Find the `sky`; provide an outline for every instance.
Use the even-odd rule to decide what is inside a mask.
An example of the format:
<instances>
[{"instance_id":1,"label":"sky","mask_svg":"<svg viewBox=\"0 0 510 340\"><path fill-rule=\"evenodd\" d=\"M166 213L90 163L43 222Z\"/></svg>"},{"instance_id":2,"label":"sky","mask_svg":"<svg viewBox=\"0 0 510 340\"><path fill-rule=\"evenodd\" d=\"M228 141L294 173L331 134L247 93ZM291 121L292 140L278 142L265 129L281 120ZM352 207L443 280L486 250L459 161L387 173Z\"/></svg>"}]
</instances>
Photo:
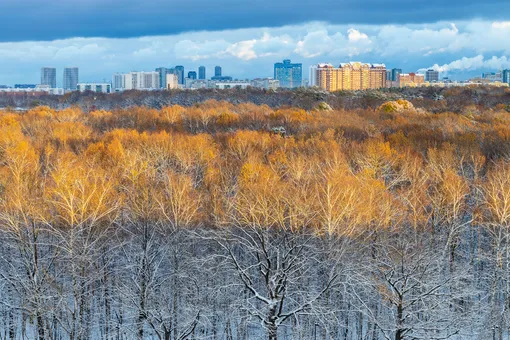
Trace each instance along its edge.
<instances>
[{"instance_id":1,"label":"sky","mask_svg":"<svg viewBox=\"0 0 510 340\"><path fill-rule=\"evenodd\" d=\"M38 83L40 79L40 67L47 66L57 67L57 83L61 85L64 67L76 66L80 68L80 81L110 81L113 72L148 71L161 66L169 67L184 65L186 71L195 70L201 65L206 66L208 78L212 75L214 66L221 65L224 74L240 79L273 76L273 63L286 59L302 63L307 78L309 66L320 62L336 64L351 61L385 63L388 68L402 68L404 72L413 72L433 68L454 79L463 79L487 72L510 67L510 16L510 1L506 0L313 0L213 0L0 0L0 21L4 25L0 35L0 84Z\"/></svg>"}]
</instances>

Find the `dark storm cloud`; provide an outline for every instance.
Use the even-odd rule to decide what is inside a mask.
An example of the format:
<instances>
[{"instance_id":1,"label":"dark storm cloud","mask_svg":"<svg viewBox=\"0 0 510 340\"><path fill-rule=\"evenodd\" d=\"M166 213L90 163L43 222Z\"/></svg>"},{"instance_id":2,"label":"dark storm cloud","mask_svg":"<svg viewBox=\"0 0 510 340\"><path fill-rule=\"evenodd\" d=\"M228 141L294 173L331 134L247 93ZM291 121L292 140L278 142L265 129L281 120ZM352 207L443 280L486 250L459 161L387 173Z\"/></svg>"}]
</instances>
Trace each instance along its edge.
<instances>
[{"instance_id":1,"label":"dark storm cloud","mask_svg":"<svg viewBox=\"0 0 510 340\"><path fill-rule=\"evenodd\" d=\"M290 0L124 0L0 0L0 21L4 25L0 35L0 41L49 40L73 37L102 37L119 38L173 34L189 31L203 31L256 27L271 27L313 21L325 21L336 24L356 23L363 24L385 24L389 23L402 24L435 22L442 20L458 20L476 18L496 20L505 19L505 15L510 9L510 1L505 0L312 0L297 1Z\"/></svg>"}]
</instances>

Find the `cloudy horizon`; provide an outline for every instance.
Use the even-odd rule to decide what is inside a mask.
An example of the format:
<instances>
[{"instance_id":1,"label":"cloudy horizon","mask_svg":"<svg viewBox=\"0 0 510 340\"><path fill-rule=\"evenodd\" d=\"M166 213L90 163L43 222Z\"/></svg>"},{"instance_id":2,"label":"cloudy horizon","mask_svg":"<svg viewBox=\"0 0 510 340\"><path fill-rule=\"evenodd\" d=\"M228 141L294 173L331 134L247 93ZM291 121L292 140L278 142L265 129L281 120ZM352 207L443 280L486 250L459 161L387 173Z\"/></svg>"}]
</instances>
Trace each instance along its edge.
<instances>
[{"instance_id":1,"label":"cloudy horizon","mask_svg":"<svg viewBox=\"0 0 510 340\"><path fill-rule=\"evenodd\" d=\"M110 81L113 72L148 71L161 66L170 67L184 64L186 71L197 70L200 65L207 66L209 78L215 65L221 65L225 74L240 79L273 76L273 63L286 59L302 63L305 79L310 65L322 62L336 64L353 60L374 63L384 63L389 68L402 68L404 72L414 72L433 68L454 79L465 79L482 73L510 67L509 50L510 22L499 17L502 11L493 11L496 5L503 9L510 6L500 1L491 1L485 4L477 4L471 0L464 3L480 18L471 20L465 12L447 15L443 13L430 17L441 20L427 22L422 15L414 22L385 23L379 11L399 5L402 11L389 14L397 18L399 13L408 14L413 12L402 0L394 0L382 7L377 0L365 0L365 4L371 4L376 8L366 13L375 23L360 19L356 5L350 9L352 24L333 21L322 11L323 16L330 20L318 21L317 16L309 15L312 20L306 20L301 10L295 10L295 18L291 20L286 17L276 20L271 16L264 20L260 19L264 13L260 10L252 15L259 18L260 28L253 21L213 24L206 20L197 20L195 27L154 26L152 21L144 25L140 21L150 15L155 3L164 4L157 0L150 3L147 10L139 13L140 19L119 26L119 15L127 11L123 8L107 22L99 21L94 29L87 30L79 19L70 30L58 30L64 23L49 24L38 30L21 30L17 28L0 35L0 84L38 83L40 79L40 68L44 66L57 67L57 83L61 84L63 67L76 66L80 68L80 81ZM243 3L238 9L223 8L223 15L216 14L221 9L211 9L210 15L217 15L217 21L243 15L240 11L253 8ZM75 3L76 11L89 11L92 3L97 4L98 18L104 18L105 5L96 0L91 0L86 7ZM17 5L11 0L6 0L0 6L0 19L7 20L9 11L14 12ZM169 20L185 15L193 9L184 5L180 10L166 13ZM70 10L70 6L65 6L55 15L60 18ZM326 0L319 0L328 4L333 12L340 10ZM447 7L452 11L458 9L455 1ZM192 3L206 5L202 0L191 0ZM138 6L128 9L131 13L142 8ZM124 4L135 4L130 0L124 0ZM37 27L38 21L34 19L33 25ZM44 13L51 12L51 5ZM14 21L11 15L7 23ZM112 0L119 5L122 1ZM231 0L221 0L221 4ZM74 3L68 0L64 4Z\"/></svg>"}]
</instances>

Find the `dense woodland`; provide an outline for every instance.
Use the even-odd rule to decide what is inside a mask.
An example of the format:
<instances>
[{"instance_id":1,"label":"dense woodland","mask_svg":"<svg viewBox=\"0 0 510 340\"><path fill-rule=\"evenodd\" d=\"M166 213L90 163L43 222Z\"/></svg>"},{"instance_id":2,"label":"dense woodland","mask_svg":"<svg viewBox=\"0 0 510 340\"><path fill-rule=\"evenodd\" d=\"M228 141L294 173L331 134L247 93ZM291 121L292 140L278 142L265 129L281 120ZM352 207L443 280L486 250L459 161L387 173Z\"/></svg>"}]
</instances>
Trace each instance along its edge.
<instances>
[{"instance_id":1,"label":"dense woodland","mask_svg":"<svg viewBox=\"0 0 510 340\"><path fill-rule=\"evenodd\" d=\"M444 88L434 87L408 88L398 88L358 91L341 91L332 93L316 88L265 90L256 88L221 90L214 89L158 91L139 91L133 90L110 94L87 92L82 93L75 91L62 96L56 95L47 95L35 96L28 93L0 93L0 108L12 107L26 109L38 106L47 106L59 110L71 107L78 107L87 112L97 110L110 110L140 106L158 109L173 105L179 105L187 107L209 100L225 101L233 104L252 103L259 105L267 105L273 108L279 108L283 106L298 107L310 111L323 101L335 109L344 110L375 108L387 101L401 99L412 101L415 106L424 108L429 112L435 113L448 112L461 112L463 107L473 104L489 109L499 104L510 105L510 88L485 86Z\"/></svg>"},{"instance_id":2,"label":"dense woodland","mask_svg":"<svg viewBox=\"0 0 510 340\"><path fill-rule=\"evenodd\" d=\"M448 100L438 100L422 106L401 100L368 109L332 109L325 104L309 110L243 103L235 104L211 100L187 107L173 105L156 110L144 107L89 111L74 107L58 111L42 106L23 112L0 111L0 339L106 339L317 340L509 339L510 332L510 115L507 104L484 105L458 97L458 112L447 112Z\"/></svg>"}]
</instances>

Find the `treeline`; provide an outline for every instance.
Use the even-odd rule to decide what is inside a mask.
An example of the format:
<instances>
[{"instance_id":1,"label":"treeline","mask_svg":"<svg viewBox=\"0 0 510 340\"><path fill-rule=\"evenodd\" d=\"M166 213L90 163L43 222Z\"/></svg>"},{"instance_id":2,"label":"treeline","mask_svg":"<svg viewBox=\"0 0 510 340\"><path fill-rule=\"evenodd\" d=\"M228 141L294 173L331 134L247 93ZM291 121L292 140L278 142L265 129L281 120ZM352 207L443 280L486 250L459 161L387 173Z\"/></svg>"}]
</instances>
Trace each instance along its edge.
<instances>
[{"instance_id":1,"label":"treeline","mask_svg":"<svg viewBox=\"0 0 510 340\"><path fill-rule=\"evenodd\" d=\"M121 93L105 94L89 92L82 93L74 91L63 96L49 95L34 96L30 94L12 93L0 93L0 108L9 107L27 109L43 105L59 110L71 107L78 107L87 112L98 110L111 110L141 106L158 109L173 105L179 105L187 107L199 104L208 100L225 101L232 104L249 103L260 105L266 105L272 108L295 107L311 111L323 102L336 109L348 110L376 108L386 101L401 99L412 101L415 106L426 110L431 113L460 112L467 106L475 104L489 110L499 104L510 105L510 89L493 87L474 86L466 87L440 88L436 87L410 88L399 88L359 91L343 91L332 93L316 88L303 88L294 90L278 89L277 91L252 88L242 89L218 90L214 89L159 91L126 91Z\"/></svg>"},{"instance_id":2,"label":"treeline","mask_svg":"<svg viewBox=\"0 0 510 340\"><path fill-rule=\"evenodd\" d=\"M486 110L482 105L466 104L461 113L433 114L406 101L389 102L373 110L332 110L323 104L314 110L207 101L190 107L170 106L157 110L143 107L85 112L76 107L58 111L42 106L22 113L0 112L0 339L318 339L371 340L394 339L508 339L510 332L510 115L503 103Z\"/></svg>"}]
</instances>

